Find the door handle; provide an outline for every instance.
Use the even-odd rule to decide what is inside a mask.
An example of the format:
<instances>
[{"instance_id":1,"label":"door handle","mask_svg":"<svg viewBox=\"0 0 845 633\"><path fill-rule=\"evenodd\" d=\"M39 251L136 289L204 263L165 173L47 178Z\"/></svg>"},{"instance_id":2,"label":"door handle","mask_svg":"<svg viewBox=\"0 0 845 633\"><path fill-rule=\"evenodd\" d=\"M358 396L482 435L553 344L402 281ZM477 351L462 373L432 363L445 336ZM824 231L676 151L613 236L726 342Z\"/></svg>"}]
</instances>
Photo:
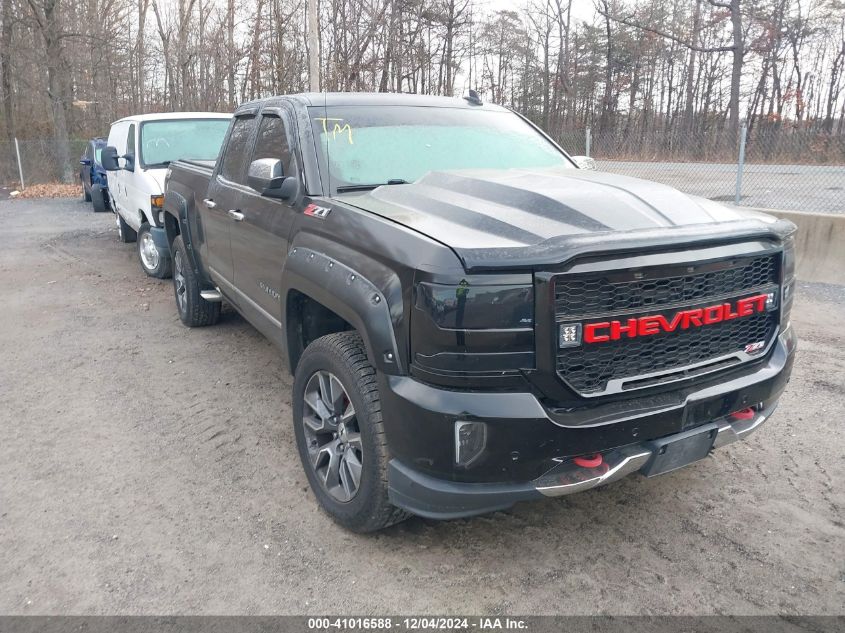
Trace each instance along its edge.
<instances>
[{"instance_id":1,"label":"door handle","mask_svg":"<svg viewBox=\"0 0 845 633\"><path fill-rule=\"evenodd\" d=\"M236 210L230 209L228 212L229 217L236 221L242 221L244 218L244 214Z\"/></svg>"},{"instance_id":2,"label":"door handle","mask_svg":"<svg viewBox=\"0 0 845 633\"><path fill-rule=\"evenodd\" d=\"M203 202L207 208L212 209L216 208L216 203L211 199L207 198L203 200Z\"/></svg>"}]
</instances>

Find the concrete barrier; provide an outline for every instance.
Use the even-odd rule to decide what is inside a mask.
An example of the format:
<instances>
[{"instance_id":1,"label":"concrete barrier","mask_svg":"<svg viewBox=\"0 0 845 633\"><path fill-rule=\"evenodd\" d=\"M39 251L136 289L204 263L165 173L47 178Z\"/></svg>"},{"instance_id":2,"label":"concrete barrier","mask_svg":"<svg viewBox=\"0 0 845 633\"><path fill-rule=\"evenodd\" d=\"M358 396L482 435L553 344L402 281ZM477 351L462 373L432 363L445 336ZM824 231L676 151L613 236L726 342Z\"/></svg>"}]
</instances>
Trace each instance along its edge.
<instances>
[{"instance_id":1,"label":"concrete barrier","mask_svg":"<svg viewBox=\"0 0 845 633\"><path fill-rule=\"evenodd\" d=\"M752 209L791 221L798 226L796 241L797 277L802 281L845 285L845 215L784 211L768 209Z\"/></svg>"}]
</instances>

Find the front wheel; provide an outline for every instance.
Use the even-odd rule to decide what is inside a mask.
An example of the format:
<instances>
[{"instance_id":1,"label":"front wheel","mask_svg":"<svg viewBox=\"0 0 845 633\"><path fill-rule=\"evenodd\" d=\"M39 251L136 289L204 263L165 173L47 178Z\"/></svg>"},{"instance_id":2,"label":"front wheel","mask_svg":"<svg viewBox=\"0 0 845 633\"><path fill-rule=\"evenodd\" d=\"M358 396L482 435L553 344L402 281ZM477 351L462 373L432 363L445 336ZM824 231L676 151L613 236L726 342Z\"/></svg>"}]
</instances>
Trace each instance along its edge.
<instances>
[{"instance_id":1,"label":"front wheel","mask_svg":"<svg viewBox=\"0 0 845 633\"><path fill-rule=\"evenodd\" d=\"M196 274L190 263L182 237L177 235L171 247L173 255L173 281L176 304L180 319L186 326L193 327L212 325L219 320L222 303L206 301L200 294L202 289Z\"/></svg>"},{"instance_id":2,"label":"front wheel","mask_svg":"<svg viewBox=\"0 0 845 633\"><path fill-rule=\"evenodd\" d=\"M161 279L170 277L171 273L171 258L161 253L156 245L151 233L149 224L143 223L139 229L137 236L138 253L141 266L145 273L149 276Z\"/></svg>"},{"instance_id":3,"label":"front wheel","mask_svg":"<svg viewBox=\"0 0 845 633\"><path fill-rule=\"evenodd\" d=\"M95 212L104 212L108 210L108 207L105 193L100 185L98 184L92 186L89 198L92 202L93 208Z\"/></svg>"},{"instance_id":4,"label":"front wheel","mask_svg":"<svg viewBox=\"0 0 845 633\"><path fill-rule=\"evenodd\" d=\"M387 468L389 457L384 431L375 369L370 364L362 338L355 332L342 332L325 336L311 343L305 350L296 368L292 399L296 441L301 460L312 490L323 509L340 525L355 532L368 532L378 530L405 519L408 513L392 505L388 499Z\"/></svg>"},{"instance_id":5,"label":"front wheel","mask_svg":"<svg viewBox=\"0 0 845 633\"><path fill-rule=\"evenodd\" d=\"M123 243L132 243L136 241L137 237L136 231L130 227L119 213L115 210L117 224L119 233L119 241Z\"/></svg>"}]
</instances>

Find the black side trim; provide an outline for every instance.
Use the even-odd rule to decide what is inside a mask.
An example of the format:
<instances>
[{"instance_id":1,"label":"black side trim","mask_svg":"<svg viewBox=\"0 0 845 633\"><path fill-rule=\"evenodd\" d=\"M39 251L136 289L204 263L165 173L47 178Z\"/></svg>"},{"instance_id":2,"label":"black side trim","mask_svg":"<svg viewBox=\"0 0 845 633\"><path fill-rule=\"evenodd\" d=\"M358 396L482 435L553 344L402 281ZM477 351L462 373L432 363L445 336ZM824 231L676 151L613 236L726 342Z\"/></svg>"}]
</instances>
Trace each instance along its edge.
<instances>
[{"instance_id":1,"label":"black side trim","mask_svg":"<svg viewBox=\"0 0 845 633\"><path fill-rule=\"evenodd\" d=\"M451 519L467 517L507 509L520 501L540 499L545 497L530 483L501 484L453 482L432 477L416 471L393 459L388 466L388 490L391 503L416 515L434 519Z\"/></svg>"},{"instance_id":2,"label":"black side trim","mask_svg":"<svg viewBox=\"0 0 845 633\"><path fill-rule=\"evenodd\" d=\"M286 298L291 290L300 291L334 312L355 327L365 341L372 364L385 374L403 374L388 303L384 295L372 282L350 267L322 253L301 246L293 248L289 253L284 273L285 284L282 295Z\"/></svg>"}]
</instances>

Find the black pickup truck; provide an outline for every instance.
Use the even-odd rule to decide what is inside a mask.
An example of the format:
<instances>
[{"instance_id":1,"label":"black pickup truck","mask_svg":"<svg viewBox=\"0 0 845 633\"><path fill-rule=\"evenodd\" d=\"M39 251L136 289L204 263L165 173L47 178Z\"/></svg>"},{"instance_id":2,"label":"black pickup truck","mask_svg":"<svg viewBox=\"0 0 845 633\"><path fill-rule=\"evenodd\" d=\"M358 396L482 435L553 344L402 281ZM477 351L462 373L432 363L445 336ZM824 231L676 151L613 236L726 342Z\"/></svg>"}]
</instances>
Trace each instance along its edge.
<instances>
[{"instance_id":1,"label":"black pickup truck","mask_svg":"<svg viewBox=\"0 0 845 633\"><path fill-rule=\"evenodd\" d=\"M651 477L684 466L757 429L772 413L790 376L796 342L790 319L794 285L793 224L762 215L747 214L653 183L584 169L540 130L516 113L478 100L379 94L317 94L275 97L245 104L236 111L217 164L176 161L166 179L166 230L174 258L174 287L179 316L188 327L214 324L224 299L280 348L294 375L292 405L297 449L317 500L336 521L355 531L376 530L412 514L438 518L461 517L508 508L516 502L583 491L635 472Z\"/></svg>"}]
</instances>

